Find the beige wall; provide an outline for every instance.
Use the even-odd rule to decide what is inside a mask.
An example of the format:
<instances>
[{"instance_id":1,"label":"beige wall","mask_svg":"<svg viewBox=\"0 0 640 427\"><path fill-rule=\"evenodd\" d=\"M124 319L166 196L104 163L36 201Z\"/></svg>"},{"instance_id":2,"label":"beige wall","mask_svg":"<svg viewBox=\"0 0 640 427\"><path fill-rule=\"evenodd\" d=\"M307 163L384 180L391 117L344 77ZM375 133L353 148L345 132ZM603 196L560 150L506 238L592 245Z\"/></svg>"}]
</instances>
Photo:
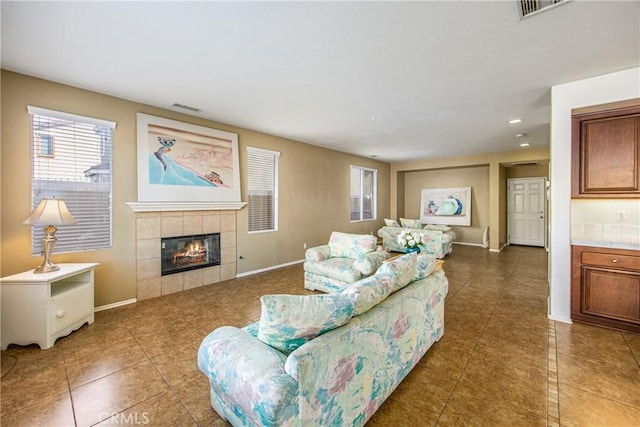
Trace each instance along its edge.
<instances>
[{"instance_id":1,"label":"beige wall","mask_svg":"<svg viewBox=\"0 0 640 427\"><path fill-rule=\"evenodd\" d=\"M490 238L490 250L499 251L506 242L507 223L506 218L506 184L507 174L505 165L517 162L544 161L549 162L549 151L546 147L537 149L525 149L516 151L468 156L434 159L427 159L409 162L391 164L390 181L390 198L391 202L390 213L391 217L396 218L404 210L407 203L401 204L397 201L403 201L403 197L407 197L406 184L406 175L410 172L415 171L438 170L442 173L446 170L456 170L460 172L467 167L475 167L488 166L489 170L488 213L488 222ZM456 185L442 183L447 187Z\"/></svg>"},{"instance_id":2,"label":"beige wall","mask_svg":"<svg viewBox=\"0 0 640 427\"><path fill-rule=\"evenodd\" d=\"M472 167L414 171L404 173L405 185L405 199L404 210L406 218L420 218L421 190L427 188L464 187L472 187L471 220L471 226L453 226L457 236L456 241L465 243L476 244L482 244L482 231L489 223L489 166L477 166Z\"/></svg>"},{"instance_id":3,"label":"beige wall","mask_svg":"<svg viewBox=\"0 0 640 427\"><path fill-rule=\"evenodd\" d=\"M506 172L506 179L515 178L522 178L539 177L543 177L548 178L549 174L549 167L548 162L544 164L532 165L519 165L505 168Z\"/></svg>"},{"instance_id":4,"label":"beige wall","mask_svg":"<svg viewBox=\"0 0 640 427\"><path fill-rule=\"evenodd\" d=\"M243 201L246 200L246 146L252 146L280 151L280 174L279 231L249 235L247 231L246 208L237 212L237 254L245 259L238 260L237 273L245 273L301 260L304 254L303 243L312 246L326 242L332 230L374 234L389 214L390 165L386 163L358 157L183 114L2 70L1 79L1 182L0 274L5 276L34 268L41 258L30 256L30 228L21 222L30 214L30 118L27 112L27 105L35 106L114 121L118 123L113 135L113 248L106 250L54 255L54 262L97 262L95 304L99 306L115 303L136 297L136 272L135 215L125 202L137 201L136 148L136 113L140 112L238 133ZM378 169L378 220L355 223L349 223L349 164Z\"/></svg>"}]
</instances>

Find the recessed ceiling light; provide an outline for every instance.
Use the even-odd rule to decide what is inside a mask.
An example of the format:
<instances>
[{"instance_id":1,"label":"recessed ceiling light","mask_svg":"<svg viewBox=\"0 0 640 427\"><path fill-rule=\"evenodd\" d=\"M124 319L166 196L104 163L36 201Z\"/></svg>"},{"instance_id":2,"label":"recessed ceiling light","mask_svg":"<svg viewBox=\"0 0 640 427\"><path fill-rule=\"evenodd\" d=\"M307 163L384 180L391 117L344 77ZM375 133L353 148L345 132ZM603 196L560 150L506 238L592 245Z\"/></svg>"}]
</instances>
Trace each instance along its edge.
<instances>
[{"instance_id":1,"label":"recessed ceiling light","mask_svg":"<svg viewBox=\"0 0 640 427\"><path fill-rule=\"evenodd\" d=\"M523 133L519 133L514 136L517 138L519 138L525 136L525 134Z\"/></svg>"},{"instance_id":2,"label":"recessed ceiling light","mask_svg":"<svg viewBox=\"0 0 640 427\"><path fill-rule=\"evenodd\" d=\"M522 143L521 142L520 147L527 147L531 145L528 143Z\"/></svg>"},{"instance_id":3,"label":"recessed ceiling light","mask_svg":"<svg viewBox=\"0 0 640 427\"><path fill-rule=\"evenodd\" d=\"M509 121L509 124L514 124L522 122L522 119L513 119Z\"/></svg>"}]
</instances>

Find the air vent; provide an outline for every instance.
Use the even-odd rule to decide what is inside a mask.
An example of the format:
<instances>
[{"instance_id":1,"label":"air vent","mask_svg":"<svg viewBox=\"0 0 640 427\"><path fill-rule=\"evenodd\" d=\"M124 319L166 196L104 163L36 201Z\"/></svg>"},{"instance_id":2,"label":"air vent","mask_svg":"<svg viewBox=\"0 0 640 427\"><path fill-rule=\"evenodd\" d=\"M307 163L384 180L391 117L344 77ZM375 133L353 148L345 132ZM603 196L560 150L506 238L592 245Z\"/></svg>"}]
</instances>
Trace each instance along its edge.
<instances>
[{"instance_id":1,"label":"air vent","mask_svg":"<svg viewBox=\"0 0 640 427\"><path fill-rule=\"evenodd\" d=\"M198 113L202 112L202 110L198 108L193 107L178 103L175 103L171 106L178 108Z\"/></svg>"},{"instance_id":2,"label":"air vent","mask_svg":"<svg viewBox=\"0 0 640 427\"><path fill-rule=\"evenodd\" d=\"M536 14L542 11L548 10L550 8L558 5L564 2L566 0L516 0L520 17L520 19Z\"/></svg>"}]
</instances>

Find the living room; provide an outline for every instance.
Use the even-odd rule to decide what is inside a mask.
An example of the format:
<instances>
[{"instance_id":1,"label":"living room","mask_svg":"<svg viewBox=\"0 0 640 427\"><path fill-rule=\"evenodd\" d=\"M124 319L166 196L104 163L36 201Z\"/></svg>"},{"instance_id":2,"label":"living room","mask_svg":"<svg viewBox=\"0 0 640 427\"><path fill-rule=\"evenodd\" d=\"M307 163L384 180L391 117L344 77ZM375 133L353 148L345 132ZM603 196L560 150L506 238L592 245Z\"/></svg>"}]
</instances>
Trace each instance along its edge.
<instances>
[{"instance_id":1,"label":"living room","mask_svg":"<svg viewBox=\"0 0 640 427\"><path fill-rule=\"evenodd\" d=\"M605 67L598 74L551 78L546 88L550 115L549 144L526 149L514 145L512 149L438 158L426 156L409 160L392 161L340 151L340 147L328 148L239 126L130 98L126 95L114 96L97 89L90 90L88 83L64 84L64 78L47 77L44 73L22 73L2 68L2 190L1 269L3 277L32 269L40 262L41 256L31 254L31 227L22 224L32 210L31 191L31 118L26 108L34 106L117 122L113 135L112 247L103 250L53 254L57 263L100 263L95 272L95 306L98 311L105 311L169 293L163 292L161 280L145 288L140 288L137 239L139 219L147 215L135 212L128 203L138 203L137 112L237 134L242 201L247 193L246 171L248 146L280 152L278 230L271 233L252 233L248 231L247 208L219 212L231 218L224 231L236 241L223 251L222 265L214 281L223 281L298 264L304 259L305 248L324 244L333 230L375 235L385 218L417 217L420 200L417 190L427 183L435 187L474 187L474 218L470 227L457 227L458 243L481 247L483 230L488 229L489 251L499 253L507 243L506 179L517 176L544 176L551 179L549 219L550 293L549 318L570 323L570 273L571 217L570 134L572 109L640 98L637 57L635 63ZM377 213L374 221L351 221L349 217L350 165L377 170ZM612 210L630 210L628 201L612 201ZM190 214L173 212L163 217L183 217ZM519 163L538 163L538 166L512 166ZM3 45L10 42L3 35Z\"/></svg>"}]
</instances>

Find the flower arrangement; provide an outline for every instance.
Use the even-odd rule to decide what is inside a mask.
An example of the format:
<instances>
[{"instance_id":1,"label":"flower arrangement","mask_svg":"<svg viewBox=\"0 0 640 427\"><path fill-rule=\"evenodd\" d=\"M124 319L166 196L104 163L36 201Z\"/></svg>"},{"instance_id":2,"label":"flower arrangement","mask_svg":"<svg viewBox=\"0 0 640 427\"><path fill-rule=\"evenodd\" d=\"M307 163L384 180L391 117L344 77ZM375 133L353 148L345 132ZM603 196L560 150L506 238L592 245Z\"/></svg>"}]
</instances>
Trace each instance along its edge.
<instances>
[{"instance_id":1,"label":"flower arrangement","mask_svg":"<svg viewBox=\"0 0 640 427\"><path fill-rule=\"evenodd\" d=\"M403 229L399 234L397 238L398 243L406 248L412 248L422 244L424 236L420 233L407 229Z\"/></svg>"}]
</instances>

